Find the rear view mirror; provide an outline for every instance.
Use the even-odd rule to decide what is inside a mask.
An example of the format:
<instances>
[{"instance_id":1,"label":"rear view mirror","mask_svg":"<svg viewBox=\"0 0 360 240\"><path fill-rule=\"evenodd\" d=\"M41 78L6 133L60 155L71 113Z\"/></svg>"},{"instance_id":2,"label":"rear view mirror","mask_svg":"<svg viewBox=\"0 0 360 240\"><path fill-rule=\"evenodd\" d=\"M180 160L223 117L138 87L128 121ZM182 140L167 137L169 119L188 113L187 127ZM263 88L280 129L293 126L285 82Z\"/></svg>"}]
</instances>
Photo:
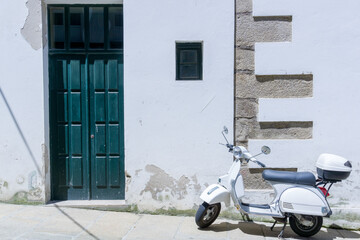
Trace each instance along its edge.
<instances>
[{"instance_id":1,"label":"rear view mirror","mask_svg":"<svg viewBox=\"0 0 360 240\"><path fill-rule=\"evenodd\" d=\"M223 132L226 134L228 134L228 128L225 126L224 125Z\"/></svg>"},{"instance_id":2,"label":"rear view mirror","mask_svg":"<svg viewBox=\"0 0 360 240\"><path fill-rule=\"evenodd\" d=\"M266 155L270 154L271 150L268 146L263 146L261 149L262 153Z\"/></svg>"}]
</instances>

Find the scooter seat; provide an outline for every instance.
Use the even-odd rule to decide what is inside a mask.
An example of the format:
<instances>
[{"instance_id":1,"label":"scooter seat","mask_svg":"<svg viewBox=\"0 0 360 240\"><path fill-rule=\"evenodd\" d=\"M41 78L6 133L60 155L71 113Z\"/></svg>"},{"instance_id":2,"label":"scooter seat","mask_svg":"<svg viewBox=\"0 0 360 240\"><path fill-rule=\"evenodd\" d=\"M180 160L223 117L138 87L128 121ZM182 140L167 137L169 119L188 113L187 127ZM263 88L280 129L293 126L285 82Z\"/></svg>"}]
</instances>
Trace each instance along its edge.
<instances>
[{"instance_id":1,"label":"scooter seat","mask_svg":"<svg viewBox=\"0 0 360 240\"><path fill-rule=\"evenodd\" d=\"M282 171L268 170L264 170L262 174L262 176L265 180L277 182L288 183L304 185L309 185L314 186L316 182L315 175L310 172L296 172Z\"/></svg>"}]
</instances>

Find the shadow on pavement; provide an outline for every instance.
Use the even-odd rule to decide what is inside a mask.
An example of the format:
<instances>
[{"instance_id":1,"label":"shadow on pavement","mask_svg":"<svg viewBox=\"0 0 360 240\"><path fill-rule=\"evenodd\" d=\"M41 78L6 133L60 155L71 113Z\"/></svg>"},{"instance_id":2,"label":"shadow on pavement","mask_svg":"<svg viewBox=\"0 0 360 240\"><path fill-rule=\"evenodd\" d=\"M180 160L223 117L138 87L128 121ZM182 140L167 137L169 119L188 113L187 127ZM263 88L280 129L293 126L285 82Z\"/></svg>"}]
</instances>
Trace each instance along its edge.
<instances>
[{"instance_id":1,"label":"shadow on pavement","mask_svg":"<svg viewBox=\"0 0 360 240\"><path fill-rule=\"evenodd\" d=\"M57 209L65 216L70 220L76 225L79 227L90 236L94 239L96 240L100 240L100 238L99 238L90 232L83 226L73 218L64 211L58 206L56 204L54 205L56 209Z\"/></svg>"},{"instance_id":2,"label":"shadow on pavement","mask_svg":"<svg viewBox=\"0 0 360 240\"><path fill-rule=\"evenodd\" d=\"M42 173L38 164L31 149L19 124L5 96L0 86L0 94L3 100L16 127L21 138L22 138L23 142L26 147L31 158L37 170L38 174L43 178ZM64 211L58 206L55 203L55 207L64 215L68 218L75 224L88 234L90 236L94 239L99 240L101 240L100 239L90 232L73 218Z\"/></svg>"},{"instance_id":3,"label":"shadow on pavement","mask_svg":"<svg viewBox=\"0 0 360 240\"><path fill-rule=\"evenodd\" d=\"M239 229L242 233L250 235L266 237L273 237L277 238L277 237L280 232L282 227L281 224L278 225L271 231L269 226L263 224L259 224L251 222L238 222L237 224L226 222L217 223L213 224L207 228L198 230L205 231L221 232L234 230ZM284 232L284 238L301 239L334 239L338 238L343 239L341 238L352 239L360 239L360 234L355 232L345 230L333 229L329 229L326 231L322 228L317 234L309 238L301 237L294 233L288 225ZM340 233L342 230L343 234Z\"/></svg>"}]
</instances>

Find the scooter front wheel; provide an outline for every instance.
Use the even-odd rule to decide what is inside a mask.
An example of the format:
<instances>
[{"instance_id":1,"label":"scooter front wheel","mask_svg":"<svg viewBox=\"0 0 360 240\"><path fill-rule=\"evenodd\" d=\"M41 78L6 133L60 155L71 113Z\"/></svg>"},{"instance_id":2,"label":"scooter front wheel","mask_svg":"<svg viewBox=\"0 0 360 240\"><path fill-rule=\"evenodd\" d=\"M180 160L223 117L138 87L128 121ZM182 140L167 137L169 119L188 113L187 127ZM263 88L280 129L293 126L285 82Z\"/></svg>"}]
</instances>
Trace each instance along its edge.
<instances>
[{"instance_id":1,"label":"scooter front wheel","mask_svg":"<svg viewBox=\"0 0 360 240\"><path fill-rule=\"evenodd\" d=\"M290 226L293 231L300 236L305 237L309 237L319 232L322 226L323 220L324 219L320 216L300 215L296 215L298 216L292 215L289 219Z\"/></svg>"},{"instance_id":2,"label":"scooter front wheel","mask_svg":"<svg viewBox=\"0 0 360 240\"><path fill-rule=\"evenodd\" d=\"M196 214L195 219L196 224L201 228L205 228L209 226L215 221L219 214L221 209L221 204L219 203L209 205L208 203L204 202L203 203L203 204L199 206L199 208Z\"/></svg>"}]
</instances>

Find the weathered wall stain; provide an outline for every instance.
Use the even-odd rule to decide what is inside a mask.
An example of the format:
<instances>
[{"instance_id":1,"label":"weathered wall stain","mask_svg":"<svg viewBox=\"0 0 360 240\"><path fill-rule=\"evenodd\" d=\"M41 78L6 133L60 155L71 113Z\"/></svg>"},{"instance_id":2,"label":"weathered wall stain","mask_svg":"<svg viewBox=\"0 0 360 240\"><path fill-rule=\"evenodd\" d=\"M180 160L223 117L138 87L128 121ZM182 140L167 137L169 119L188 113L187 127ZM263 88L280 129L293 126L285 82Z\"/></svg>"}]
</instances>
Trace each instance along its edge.
<instances>
[{"instance_id":1,"label":"weathered wall stain","mask_svg":"<svg viewBox=\"0 0 360 240\"><path fill-rule=\"evenodd\" d=\"M44 0L41 1L42 21L42 45L44 49L45 47L46 45L47 47L47 34L48 36L47 27L47 5Z\"/></svg>"},{"instance_id":2,"label":"weathered wall stain","mask_svg":"<svg viewBox=\"0 0 360 240\"><path fill-rule=\"evenodd\" d=\"M194 182L193 186L195 190L199 192L201 190L201 186L198 182L196 175L192 175L194 176L191 176L192 181Z\"/></svg>"},{"instance_id":3,"label":"weathered wall stain","mask_svg":"<svg viewBox=\"0 0 360 240\"><path fill-rule=\"evenodd\" d=\"M7 190L9 186L7 185L9 185L8 182L1 179L0 180L0 194L4 193L2 192L6 190Z\"/></svg>"},{"instance_id":4,"label":"weathered wall stain","mask_svg":"<svg viewBox=\"0 0 360 240\"><path fill-rule=\"evenodd\" d=\"M28 9L28 15L25 21L24 25L21 30L21 34L34 50L37 50L41 48L42 39L41 18L41 0L28 0L26 4L26 6Z\"/></svg>"},{"instance_id":5,"label":"weathered wall stain","mask_svg":"<svg viewBox=\"0 0 360 240\"><path fill-rule=\"evenodd\" d=\"M145 187L140 193L141 195L147 192L151 193L153 199L155 200L162 201L163 199L162 193L166 193L165 200L169 200L169 193L173 197L179 200L184 199L187 194L189 189L193 189L200 192L201 187L197 180L196 176L188 177L184 175L177 180L169 175L165 171L158 167L154 165L147 165L145 168L146 171L152 174L148 182Z\"/></svg>"},{"instance_id":6,"label":"weathered wall stain","mask_svg":"<svg viewBox=\"0 0 360 240\"><path fill-rule=\"evenodd\" d=\"M47 146L44 144L41 145L42 151L42 156L43 166L42 173L43 171L43 176L44 176L49 173L49 155Z\"/></svg>"},{"instance_id":7,"label":"weathered wall stain","mask_svg":"<svg viewBox=\"0 0 360 240\"><path fill-rule=\"evenodd\" d=\"M44 178L40 177L42 178L38 179L38 175L36 171L33 171L29 173L28 178L28 188L29 190L26 195L26 199L29 201L43 201L43 194Z\"/></svg>"},{"instance_id":8,"label":"weathered wall stain","mask_svg":"<svg viewBox=\"0 0 360 240\"><path fill-rule=\"evenodd\" d=\"M41 197L42 193L41 189L39 188L35 189L34 189L28 192L24 191L20 191L14 194L12 198L9 200L5 202L8 202L18 204L36 204L43 203L43 201Z\"/></svg>"},{"instance_id":9,"label":"weathered wall stain","mask_svg":"<svg viewBox=\"0 0 360 240\"><path fill-rule=\"evenodd\" d=\"M25 179L23 176L19 175L16 179L16 182L20 185L24 183Z\"/></svg>"},{"instance_id":10,"label":"weathered wall stain","mask_svg":"<svg viewBox=\"0 0 360 240\"><path fill-rule=\"evenodd\" d=\"M129 188L129 186L131 183L131 178L132 178L130 174L125 170L126 183L124 184L126 185L125 188L125 192L128 192Z\"/></svg>"},{"instance_id":11,"label":"weathered wall stain","mask_svg":"<svg viewBox=\"0 0 360 240\"><path fill-rule=\"evenodd\" d=\"M27 200L30 201L42 201L42 189L39 187L35 188L34 188L29 191L27 195Z\"/></svg>"},{"instance_id":12,"label":"weathered wall stain","mask_svg":"<svg viewBox=\"0 0 360 240\"><path fill-rule=\"evenodd\" d=\"M28 178L28 188L29 190L33 189L37 187L37 175L36 171L33 171L29 173Z\"/></svg>"},{"instance_id":13,"label":"weathered wall stain","mask_svg":"<svg viewBox=\"0 0 360 240\"><path fill-rule=\"evenodd\" d=\"M139 174L142 170L143 169L139 169L135 171L135 176L139 176Z\"/></svg>"},{"instance_id":14,"label":"weathered wall stain","mask_svg":"<svg viewBox=\"0 0 360 240\"><path fill-rule=\"evenodd\" d=\"M51 190L49 184L47 184L47 179L51 178L50 177L49 173L50 169L50 165L49 152L48 148L46 144L41 144L42 154L42 174L41 183L45 193L45 201L51 200L50 199L51 195L50 197Z\"/></svg>"}]
</instances>

